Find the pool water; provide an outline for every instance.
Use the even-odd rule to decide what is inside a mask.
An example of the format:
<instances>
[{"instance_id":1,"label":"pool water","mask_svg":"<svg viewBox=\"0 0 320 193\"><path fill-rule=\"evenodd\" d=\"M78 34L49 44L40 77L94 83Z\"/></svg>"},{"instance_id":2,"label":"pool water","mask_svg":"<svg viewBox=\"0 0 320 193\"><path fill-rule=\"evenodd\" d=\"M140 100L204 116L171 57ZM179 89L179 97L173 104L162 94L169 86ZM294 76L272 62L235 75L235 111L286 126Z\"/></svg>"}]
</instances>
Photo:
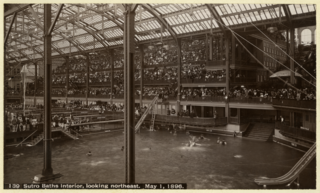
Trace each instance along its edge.
<instances>
[{"instance_id":1,"label":"pool water","mask_svg":"<svg viewBox=\"0 0 320 193\"><path fill-rule=\"evenodd\" d=\"M278 177L288 172L297 161L302 157L304 153L270 142L262 142L247 140L239 138L204 135L206 139L197 141L198 145L191 147L186 146L190 137L184 132L180 132L176 135L171 134L167 131L143 131L136 135L136 183L187 183L187 187L193 189L259 189L263 188L254 183L254 178L261 177ZM84 136L78 140L73 140L65 138L52 142L52 165L54 173L60 173L64 176L52 183L124 183L124 153L121 149L124 142L123 132L114 132ZM4 160L4 183L31 183L34 176L41 173L43 166L43 148L41 143L34 147L5 147L5 155L23 153L23 155ZM300 174L300 189L316 189L316 163L314 159L309 166ZM227 142L226 147L216 143L219 137ZM273 187L268 185L268 188L297 188L292 184L291 187L281 186ZM85 156L88 151L92 151L92 156Z\"/></svg>"}]
</instances>

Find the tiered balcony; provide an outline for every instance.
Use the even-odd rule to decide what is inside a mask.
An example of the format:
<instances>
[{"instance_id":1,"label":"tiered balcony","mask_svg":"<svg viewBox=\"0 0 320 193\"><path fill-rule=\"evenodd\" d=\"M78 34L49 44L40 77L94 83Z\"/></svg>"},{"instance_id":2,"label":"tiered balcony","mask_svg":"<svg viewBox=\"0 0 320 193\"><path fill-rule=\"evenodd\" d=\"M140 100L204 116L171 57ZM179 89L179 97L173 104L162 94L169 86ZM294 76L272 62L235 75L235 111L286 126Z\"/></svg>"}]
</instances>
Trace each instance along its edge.
<instances>
[{"instance_id":1,"label":"tiered balcony","mask_svg":"<svg viewBox=\"0 0 320 193\"><path fill-rule=\"evenodd\" d=\"M300 101L293 99L273 99L273 103L271 103L275 106L278 106L292 108L310 109L315 110L316 108L316 100L298 100Z\"/></svg>"},{"instance_id":2,"label":"tiered balcony","mask_svg":"<svg viewBox=\"0 0 320 193\"><path fill-rule=\"evenodd\" d=\"M196 79L192 80L187 78L181 79L181 83L186 83L190 84L197 83L204 84L219 83L226 83L226 77L221 77L223 78L217 78L203 79L205 78L201 79Z\"/></svg>"}]
</instances>

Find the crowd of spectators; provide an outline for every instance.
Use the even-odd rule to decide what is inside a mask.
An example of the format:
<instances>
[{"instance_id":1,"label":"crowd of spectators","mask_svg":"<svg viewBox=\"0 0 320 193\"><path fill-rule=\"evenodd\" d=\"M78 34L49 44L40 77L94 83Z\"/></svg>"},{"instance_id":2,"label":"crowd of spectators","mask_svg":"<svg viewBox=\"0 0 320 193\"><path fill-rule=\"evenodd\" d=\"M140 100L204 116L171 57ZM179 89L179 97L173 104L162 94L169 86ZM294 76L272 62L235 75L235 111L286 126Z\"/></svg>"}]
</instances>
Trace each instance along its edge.
<instances>
[{"instance_id":1,"label":"crowd of spectators","mask_svg":"<svg viewBox=\"0 0 320 193\"><path fill-rule=\"evenodd\" d=\"M189 79L193 82L194 80L198 80L200 79L205 81L209 81L214 79L217 80L222 81L223 78L226 78L226 74L225 70L207 70L204 64L198 65L194 65L188 64L183 66L181 74L182 79Z\"/></svg>"},{"instance_id":2,"label":"crowd of spectators","mask_svg":"<svg viewBox=\"0 0 320 193\"><path fill-rule=\"evenodd\" d=\"M124 81L124 72L122 71L114 71L114 78L115 84L122 84Z\"/></svg>"},{"instance_id":3,"label":"crowd of spectators","mask_svg":"<svg viewBox=\"0 0 320 193\"><path fill-rule=\"evenodd\" d=\"M197 40L192 40L182 41L181 49L182 61L184 63L192 62L197 61L202 61L206 60L206 54L205 50L206 43L205 45L205 40L199 40L195 39Z\"/></svg>"},{"instance_id":4,"label":"crowd of spectators","mask_svg":"<svg viewBox=\"0 0 320 193\"><path fill-rule=\"evenodd\" d=\"M6 124L6 130L10 132L20 132L32 130L36 128L36 124L37 125L39 120L35 119L33 116L33 115L24 116L23 114L11 113L10 111L6 111L5 114L8 124Z\"/></svg>"},{"instance_id":5,"label":"crowd of spectators","mask_svg":"<svg viewBox=\"0 0 320 193\"><path fill-rule=\"evenodd\" d=\"M159 95L160 98L167 96L177 96L177 87L171 86L162 86L150 87L144 86L143 88L143 92L142 96L148 96L152 97L158 95ZM137 89L135 94L138 96L140 96L141 92L141 90Z\"/></svg>"},{"instance_id":6,"label":"crowd of spectators","mask_svg":"<svg viewBox=\"0 0 320 193\"><path fill-rule=\"evenodd\" d=\"M74 74L70 74L69 77L69 87L72 87L70 88L74 87L74 84L85 84L86 82L86 78L87 74L85 73L72 73Z\"/></svg>"},{"instance_id":7,"label":"crowd of spectators","mask_svg":"<svg viewBox=\"0 0 320 193\"><path fill-rule=\"evenodd\" d=\"M69 88L68 93L68 95L77 95L81 96L85 95L87 91L86 88L76 88L78 89L74 88Z\"/></svg>"},{"instance_id":8,"label":"crowd of spectators","mask_svg":"<svg viewBox=\"0 0 320 193\"><path fill-rule=\"evenodd\" d=\"M123 51L122 54L120 52L119 54L114 56L114 68L122 68L124 64L124 60Z\"/></svg>"},{"instance_id":9,"label":"crowd of spectators","mask_svg":"<svg viewBox=\"0 0 320 193\"><path fill-rule=\"evenodd\" d=\"M158 81L173 82L173 83L177 82L177 78L178 76L176 67L164 67L160 68L156 67L154 68L150 68L144 69L144 81L150 81L154 80ZM135 75L135 81L141 80L139 79L141 78L140 71L138 70L136 70Z\"/></svg>"},{"instance_id":10,"label":"crowd of spectators","mask_svg":"<svg viewBox=\"0 0 320 193\"><path fill-rule=\"evenodd\" d=\"M66 80L67 76L65 75L57 75L53 74L52 77L52 83L53 85L60 84L66 84Z\"/></svg>"},{"instance_id":11,"label":"crowd of spectators","mask_svg":"<svg viewBox=\"0 0 320 193\"><path fill-rule=\"evenodd\" d=\"M202 88L185 88L181 89L181 97L182 99L186 99L190 97L194 98L199 97L204 97L209 96L213 97L220 96L225 96L226 92L225 88L218 88L204 87Z\"/></svg>"},{"instance_id":12,"label":"crowd of spectators","mask_svg":"<svg viewBox=\"0 0 320 193\"><path fill-rule=\"evenodd\" d=\"M60 89L52 89L52 90L51 94L54 95L65 96L66 94L66 89L62 89L58 88Z\"/></svg>"},{"instance_id":13,"label":"crowd of spectators","mask_svg":"<svg viewBox=\"0 0 320 193\"><path fill-rule=\"evenodd\" d=\"M9 95L19 95L20 94L20 90L12 89L6 89L6 94Z\"/></svg>"},{"instance_id":14,"label":"crowd of spectators","mask_svg":"<svg viewBox=\"0 0 320 193\"><path fill-rule=\"evenodd\" d=\"M102 71L104 72L95 72L94 74L90 74L89 79L89 83L106 83L111 81L111 72L107 71Z\"/></svg>"},{"instance_id":15,"label":"crowd of spectators","mask_svg":"<svg viewBox=\"0 0 320 193\"><path fill-rule=\"evenodd\" d=\"M85 57L75 57L68 60L70 61L69 64L69 72L85 72L87 67L87 62Z\"/></svg>"},{"instance_id":16,"label":"crowd of spectators","mask_svg":"<svg viewBox=\"0 0 320 193\"><path fill-rule=\"evenodd\" d=\"M55 69L53 69L53 74L64 73L66 73L67 72L66 63L64 63L60 66L56 66L58 67Z\"/></svg>"},{"instance_id":17,"label":"crowd of spectators","mask_svg":"<svg viewBox=\"0 0 320 193\"><path fill-rule=\"evenodd\" d=\"M90 96L98 96L105 95L109 95L113 94L111 92L111 88L89 88L89 92Z\"/></svg>"},{"instance_id":18,"label":"crowd of spectators","mask_svg":"<svg viewBox=\"0 0 320 193\"><path fill-rule=\"evenodd\" d=\"M170 45L166 44L167 45L162 45L148 46L144 51L144 64L147 65L161 65L171 63L176 63L177 61L177 49L175 48L170 48Z\"/></svg>"},{"instance_id":19,"label":"crowd of spectators","mask_svg":"<svg viewBox=\"0 0 320 193\"><path fill-rule=\"evenodd\" d=\"M108 54L104 54L98 53L100 54L93 54L89 56L90 64L90 71L97 71L101 70L110 69L110 55Z\"/></svg>"},{"instance_id":20,"label":"crowd of spectators","mask_svg":"<svg viewBox=\"0 0 320 193\"><path fill-rule=\"evenodd\" d=\"M281 88L275 89L277 88L263 89L250 88L242 87L239 86L232 89L230 89L229 96L230 97L234 97L261 98L266 98L285 99L306 100L316 100L316 91L315 89L305 88L297 90L292 88Z\"/></svg>"}]
</instances>

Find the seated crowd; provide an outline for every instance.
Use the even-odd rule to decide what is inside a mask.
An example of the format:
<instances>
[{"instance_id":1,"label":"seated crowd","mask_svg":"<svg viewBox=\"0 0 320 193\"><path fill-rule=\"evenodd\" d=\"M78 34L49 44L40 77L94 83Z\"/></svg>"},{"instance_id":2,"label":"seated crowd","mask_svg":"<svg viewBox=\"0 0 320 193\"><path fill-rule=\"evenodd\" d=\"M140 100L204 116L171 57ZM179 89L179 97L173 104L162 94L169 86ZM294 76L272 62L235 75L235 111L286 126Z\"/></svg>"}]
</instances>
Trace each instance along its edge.
<instances>
[{"instance_id":1,"label":"seated crowd","mask_svg":"<svg viewBox=\"0 0 320 193\"><path fill-rule=\"evenodd\" d=\"M110 87L96 88L89 88L89 92L90 96L102 96L106 95L110 96L112 93L113 97L122 96L123 96L124 92L123 84L117 84L119 85L114 85L113 94Z\"/></svg>"},{"instance_id":2,"label":"seated crowd","mask_svg":"<svg viewBox=\"0 0 320 193\"><path fill-rule=\"evenodd\" d=\"M86 75L88 74L84 73L72 73L74 74L70 74L69 77L69 86L71 86L73 84L85 84L86 82Z\"/></svg>"},{"instance_id":3,"label":"seated crowd","mask_svg":"<svg viewBox=\"0 0 320 193\"><path fill-rule=\"evenodd\" d=\"M144 69L144 81L153 81L151 80L158 81L173 82L177 82L177 78L178 76L176 67L166 67L160 68L156 67L154 68L150 68ZM137 81L141 78L140 71L138 70L136 70L135 75L135 81Z\"/></svg>"},{"instance_id":4,"label":"seated crowd","mask_svg":"<svg viewBox=\"0 0 320 193\"><path fill-rule=\"evenodd\" d=\"M182 59L183 62L187 62L202 61L206 60L206 53L205 49L206 43L205 45L205 40L192 40L190 41L182 41L181 51Z\"/></svg>"},{"instance_id":5,"label":"seated crowd","mask_svg":"<svg viewBox=\"0 0 320 193\"><path fill-rule=\"evenodd\" d=\"M90 74L89 81L89 83L106 83L111 81L111 72L103 71L105 72L95 72L94 74Z\"/></svg>"},{"instance_id":6,"label":"seated crowd","mask_svg":"<svg viewBox=\"0 0 320 193\"><path fill-rule=\"evenodd\" d=\"M67 72L66 63L62 64L62 65L57 67L57 68L52 70L53 72L53 74L58 73L66 73Z\"/></svg>"},{"instance_id":7,"label":"seated crowd","mask_svg":"<svg viewBox=\"0 0 320 193\"><path fill-rule=\"evenodd\" d=\"M223 78L226 78L226 74L225 70L215 70L217 71L212 70L208 70L206 69L204 64L200 65L196 65L186 64L188 65L183 65L183 68L181 74L182 79L188 79L192 81L202 79L200 80L209 81L215 79L221 81L222 81Z\"/></svg>"},{"instance_id":8,"label":"seated crowd","mask_svg":"<svg viewBox=\"0 0 320 193\"><path fill-rule=\"evenodd\" d=\"M275 89L277 88L263 89L248 88L242 87L235 87L237 88L230 89L229 96L230 97L246 97L251 98L255 97L264 98L287 99L304 100L316 100L316 93L315 89L305 88L297 90L292 88L281 88Z\"/></svg>"},{"instance_id":9,"label":"seated crowd","mask_svg":"<svg viewBox=\"0 0 320 193\"><path fill-rule=\"evenodd\" d=\"M66 84L66 75L54 75L53 73L52 78L52 83L53 85L60 84Z\"/></svg>"},{"instance_id":10,"label":"seated crowd","mask_svg":"<svg viewBox=\"0 0 320 193\"><path fill-rule=\"evenodd\" d=\"M209 88L203 87L205 88L185 88L181 89L181 98L183 99L187 99L199 97L203 97L210 96L210 97L223 96L221 97L225 96L225 88L215 88L207 87Z\"/></svg>"},{"instance_id":11,"label":"seated crowd","mask_svg":"<svg viewBox=\"0 0 320 193\"><path fill-rule=\"evenodd\" d=\"M87 91L86 88L69 88L68 93L68 95L75 95L84 96L85 95Z\"/></svg>"},{"instance_id":12,"label":"seated crowd","mask_svg":"<svg viewBox=\"0 0 320 193\"><path fill-rule=\"evenodd\" d=\"M176 63L177 61L177 49L169 49L169 45L158 45L154 46L149 46L148 49L145 49L144 54L144 63L147 65L158 65L172 63Z\"/></svg>"},{"instance_id":13,"label":"seated crowd","mask_svg":"<svg viewBox=\"0 0 320 193\"><path fill-rule=\"evenodd\" d=\"M177 88L172 85L173 86L162 86L150 87L144 86L143 89L143 96L149 96L153 97L154 96L159 95L159 98L165 98L169 96L173 96L176 97L177 95ZM137 89L135 95L140 96L141 92L141 90Z\"/></svg>"}]
</instances>

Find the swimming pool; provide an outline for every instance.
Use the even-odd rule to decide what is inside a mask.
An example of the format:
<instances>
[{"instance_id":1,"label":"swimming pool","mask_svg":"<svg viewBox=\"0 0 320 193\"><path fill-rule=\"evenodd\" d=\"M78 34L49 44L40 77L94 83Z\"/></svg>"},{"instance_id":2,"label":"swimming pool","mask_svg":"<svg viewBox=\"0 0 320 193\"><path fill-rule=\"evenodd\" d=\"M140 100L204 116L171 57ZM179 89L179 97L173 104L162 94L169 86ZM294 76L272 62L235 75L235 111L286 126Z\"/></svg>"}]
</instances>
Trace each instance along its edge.
<instances>
[{"instance_id":1,"label":"swimming pool","mask_svg":"<svg viewBox=\"0 0 320 193\"><path fill-rule=\"evenodd\" d=\"M136 183L187 183L188 188L199 189L258 189L263 188L254 183L254 177L278 177L286 173L302 157L304 153L270 142L261 142L229 137L219 137L226 140L228 144L224 146L215 143L219 136L211 135L205 135L209 140L199 141L200 146L190 148L186 146L190 137L181 131L175 136L166 131L143 131L136 135ZM53 183L124 183L124 152L120 150L123 145L123 132L116 132L86 136L77 140L63 139L52 141L52 163L53 171L63 174L62 178L53 181ZM22 153L24 154L4 161L4 183L31 183L34 176L41 173L43 165L43 149L41 144L34 147L5 147L5 154L12 153ZM316 164L314 159L311 164L300 174L300 189L314 189L316 185ZM85 156L88 151L92 151L92 157ZM267 188L288 188L284 186ZM296 188L293 184L290 188Z\"/></svg>"}]
</instances>

